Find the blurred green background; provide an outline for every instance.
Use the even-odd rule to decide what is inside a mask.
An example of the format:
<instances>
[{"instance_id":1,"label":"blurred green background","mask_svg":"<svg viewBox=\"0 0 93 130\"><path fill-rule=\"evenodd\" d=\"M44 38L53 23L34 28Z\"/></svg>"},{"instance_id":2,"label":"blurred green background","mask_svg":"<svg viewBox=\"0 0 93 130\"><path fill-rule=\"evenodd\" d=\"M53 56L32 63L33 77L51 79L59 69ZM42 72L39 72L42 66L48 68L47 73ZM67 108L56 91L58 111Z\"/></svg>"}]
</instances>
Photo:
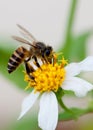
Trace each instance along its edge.
<instances>
[{"instance_id":1,"label":"blurred green background","mask_svg":"<svg viewBox=\"0 0 93 130\"><path fill-rule=\"evenodd\" d=\"M21 24L28 28L29 31L36 36L37 39L43 41L47 44L53 45L54 50L58 52L62 51L64 56L69 62L76 61L80 61L84 59L87 55L93 55L93 28L92 30L93 24L93 18L92 13L93 9L92 4L93 6L93 0L86 1L88 0L69 0L71 1L65 0L61 1L53 0L49 1L49 0L45 1L41 0L37 1L35 0L21 1L19 2L18 0L14 1L10 0L6 1L5 0L1 0L0 9L1 18L0 29L0 84L1 88L0 93L0 130L39 130L37 120L38 112L38 108L39 100L23 119L17 122L17 118L20 112L22 100L27 96L29 92L24 91L26 84L24 81L24 76L22 72L24 68L22 65L13 73L10 76L7 71L7 65L9 58L13 52L20 44L12 40L11 35L18 35L17 31L16 23ZM56 130L89 130L93 130L93 125L92 121L93 117L92 111L93 113L92 91L87 97L80 99L73 96L73 94L68 94L64 97L64 101L67 106L72 108L77 118L76 118L68 112L63 112L62 109L59 115L59 122ZM87 74L81 74L82 77L88 80L93 83L92 77L93 73Z\"/></svg>"}]
</instances>

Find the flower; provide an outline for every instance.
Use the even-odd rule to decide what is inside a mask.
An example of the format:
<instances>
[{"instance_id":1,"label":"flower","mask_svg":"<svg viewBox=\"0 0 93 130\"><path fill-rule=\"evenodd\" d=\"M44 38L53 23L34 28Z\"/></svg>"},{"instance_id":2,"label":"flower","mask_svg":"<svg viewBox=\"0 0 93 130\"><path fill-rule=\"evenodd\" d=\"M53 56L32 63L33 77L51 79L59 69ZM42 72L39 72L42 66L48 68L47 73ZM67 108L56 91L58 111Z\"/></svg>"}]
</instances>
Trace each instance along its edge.
<instances>
[{"instance_id":1,"label":"flower","mask_svg":"<svg viewBox=\"0 0 93 130\"><path fill-rule=\"evenodd\" d=\"M38 116L38 123L40 128L44 130L55 130L57 125L58 119L58 102L55 94L58 90L60 86L63 90L70 90L74 92L76 96L81 97L85 96L88 92L89 91L93 89L93 85L86 81L76 76L81 73L79 72L88 71L93 71L93 58L91 55L84 60L79 63L72 63L67 65L67 61L63 58L59 65L57 62L54 65L50 64L43 64L42 66L32 73L31 73L34 77L36 79L32 80L26 73L25 77L25 81L29 82L28 83L28 87L26 88L30 88L33 87L34 89L29 96L25 98L22 104L22 108L21 113L18 119L22 118L26 113L33 105L40 95L40 108Z\"/></svg>"}]
</instances>

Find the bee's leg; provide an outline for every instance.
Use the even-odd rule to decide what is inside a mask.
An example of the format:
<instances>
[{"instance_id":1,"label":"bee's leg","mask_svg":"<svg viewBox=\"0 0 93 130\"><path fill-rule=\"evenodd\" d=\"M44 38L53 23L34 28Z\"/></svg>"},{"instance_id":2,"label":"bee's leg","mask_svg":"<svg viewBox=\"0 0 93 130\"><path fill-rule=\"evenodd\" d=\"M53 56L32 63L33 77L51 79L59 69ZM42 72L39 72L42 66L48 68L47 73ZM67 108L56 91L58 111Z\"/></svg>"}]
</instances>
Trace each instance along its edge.
<instances>
[{"instance_id":1,"label":"bee's leg","mask_svg":"<svg viewBox=\"0 0 93 130\"><path fill-rule=\"evenodd\" d=\"M40 64L39 64L36 56L31 57L35 60L35 65L39 68L40 68Z\"/></svg>"},{"instance_id":2,"label":"bee's leg","mask_svg":"<svg viewBox=\"0 0 93 130\"><path fill-rule=\"evenodd\" d=\"M41 57L41 60L44 65L45 63L45 61L43 57Z\"/></svg>"},{"instance_id":3,"label":"bee's leg","mask_svg":"<svg viewBox=\"0 0 93 130\"><path fill-rule=\"evenodd\" d=\"M48 61L46 57L44 57L44 60L47 65Z\"/></svg>"},{"instance_id":4,"label":"bee's leg","mask_svg":"<svg viewBox=\"0 0 93 130\"><path fill-rule=\"evenodd\" d=\"M53 62L52 61L53 65L57 62L58 62L57 55L54 53L52 58Z\"/></svg>"},{"instance_id":5,"label":"bee's leg","mask_svg":"<svg viewBox=\"0 0 93 130\"><path fill-rule=\"evenodd\" d=\"M47 58L45 56L43 52L42 55L42 62L47 64L48 62Z\"/></svg>"},{"instance_id":6,"label":"bee's leg","mask_svg":"<svg viewBox=\"0 0 93 130\"><path fill-rule=\"evenodd\" d=\"M30 56L27 60L26 58L24 62L26 62L30 61L31 57Z\"/></svg>"},{"instance_id":7,"label":"bee's leg","mask_svg":"<svg viewBox=\"0 0 93 130\"><path fill-rule=\"evenodd\" d=\"M52 56L51 63L54 67L55 61L54 56L53 58Z\"/></svg>"},{"instance_id":8,"label":"bee's leg","mask_svg":"<svg viewBox=\"0 0 93 130\"><path fill-rule=\"evenodd\" d=\"M34 80L35 79L34 76L31 75L31 73L35 71L33 67L26 61L24 61L26 69L26 72L31 79Z\"/></svg>"}]
</instances>

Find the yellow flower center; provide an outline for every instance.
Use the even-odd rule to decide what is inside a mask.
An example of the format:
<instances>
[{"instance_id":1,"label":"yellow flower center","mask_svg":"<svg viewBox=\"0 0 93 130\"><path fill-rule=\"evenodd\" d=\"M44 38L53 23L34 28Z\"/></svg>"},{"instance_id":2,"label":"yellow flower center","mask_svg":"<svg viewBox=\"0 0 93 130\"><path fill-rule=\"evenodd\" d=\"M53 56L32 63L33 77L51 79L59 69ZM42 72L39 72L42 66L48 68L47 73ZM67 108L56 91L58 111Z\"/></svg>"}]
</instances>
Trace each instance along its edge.
<instances>
[{"instance_id":1,"label":"yellow flower center","mask_svg":"<svg viewBox=\"0 0 93 130\"><path fill-rule=\"evenodd\" d=\"M52 64L43 64L42 66L32 73L31 74L34 78L34 80L31 79L28 75L29 74L25 74L25 81L28 82L28 87L27 85L26 89L33 87L35 90L35 92L39 91L40 92L51 91L55 91L55 93L62 84L65 79L65 76L66 72L64 68L64 65L68 63L67 62L67 61L63 59L65 58L62 59L60 64L56 63L54 65Z\"/></svg>"}]
</instances>

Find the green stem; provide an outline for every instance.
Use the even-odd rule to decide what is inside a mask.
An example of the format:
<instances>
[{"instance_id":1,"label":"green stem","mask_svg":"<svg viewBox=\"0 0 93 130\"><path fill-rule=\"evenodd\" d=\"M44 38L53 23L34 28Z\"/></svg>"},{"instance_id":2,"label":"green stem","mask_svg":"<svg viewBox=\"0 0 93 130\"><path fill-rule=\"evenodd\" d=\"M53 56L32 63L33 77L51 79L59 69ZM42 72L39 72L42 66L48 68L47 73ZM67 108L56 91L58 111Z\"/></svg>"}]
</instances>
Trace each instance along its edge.
<instances>
[{"instance_id":1,"label":"green stem","mask_svg":"<svg viewBox=\"0 0 93 130\"><path fill-rule=\"evenodd\" d=\"M73 111L66 107L61 98L58 98L58 101L61 107L62 108L67 111L73 114Z\"/></svg>"},{"instance_id":2,"label":"green stem","mask_svg":"<svg viewBox=\"0 0 93 130\"><path fill-rule=\"evenodd\" d=\"M67 29L66 33L65 44L68 45L69 43L70 37L72 33L72 29L73 25L75 12L77 3L77 0L72 0L70 11L70 12L67 25Z\"/></svg>"},{"instance_id":3,"label":"green stem","mask_svg":"<svg viewBox=\"0 0 93 130\"><path fill-rule=\"evenodd\" d=\"M63 102L62 97L64 96L64 92L62 88L59 88L57 92L56 94L55 92L59 105L60 103L61 108L69 112L74 113L68 108L67 108Z\"/></svg>"}]
</instances>

